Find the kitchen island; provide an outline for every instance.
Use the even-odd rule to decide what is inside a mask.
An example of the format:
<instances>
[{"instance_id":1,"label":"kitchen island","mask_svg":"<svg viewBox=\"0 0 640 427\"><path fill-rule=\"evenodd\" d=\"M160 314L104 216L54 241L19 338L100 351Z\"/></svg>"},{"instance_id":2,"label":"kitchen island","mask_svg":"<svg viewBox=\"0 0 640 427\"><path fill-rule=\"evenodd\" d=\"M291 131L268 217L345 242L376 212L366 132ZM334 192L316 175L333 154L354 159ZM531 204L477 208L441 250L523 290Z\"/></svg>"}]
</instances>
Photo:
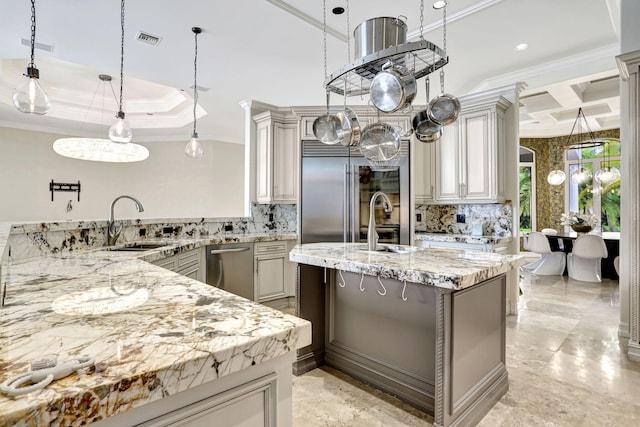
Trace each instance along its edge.
<instances>
[{"instance_id":1,"label":"kitchen island","mask_svg":"<svg viewBox=\"0 0 640 427\"><path fill-rule=\"evenodd\" d=\"M309 322L266 307L151 264L133 255L86 250L15 261L5 259L2 272L6 303L0 310L0 382L29 370L30 362L56 355L59 363L84 355L94 358L96 364L53 382L45 388L17 397L0 394L0 426L72 426L93 423L106 426L133 425L158 419L175 422L205 417L221 417L232 423L250 420L267 425L291 425L291 364L295 358L295 350L310 343L311 329Z\"/></svg>"},{"instance_id":2,"label":"kitchen island","mask_svg":"<svg viewBox=\"0 0 640 427\"><path fill-rule=\"evenodd\" d=\"M314 243L295 246L289 259L299 263L299 267L323 279L325 285L319 291L316 283L298 283L299 314L314 313L313 348L299 350L298 362L302 363L319 360L392 394L434 415L434 423L440 426L473 425L483 417L508 389L508 377L505 365L505 274L519 264L519 256L455 250L427 249L412 247L394 247L402 253L368 251L366 244L338 243ZM319 305L323 313L313 309Z\"/></svg>"}]
</instances>

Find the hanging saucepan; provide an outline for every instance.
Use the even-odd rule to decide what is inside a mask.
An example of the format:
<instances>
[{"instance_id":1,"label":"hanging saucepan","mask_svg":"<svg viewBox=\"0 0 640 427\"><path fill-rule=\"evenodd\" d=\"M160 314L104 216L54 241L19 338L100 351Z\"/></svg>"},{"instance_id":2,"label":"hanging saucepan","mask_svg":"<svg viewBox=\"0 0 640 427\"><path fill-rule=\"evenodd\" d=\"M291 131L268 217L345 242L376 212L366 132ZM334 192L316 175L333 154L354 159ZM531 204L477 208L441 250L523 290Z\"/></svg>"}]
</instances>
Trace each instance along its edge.
<instances>
[{"instance_id":1,"label":"hanging saucepan","mask_svg":"<svg viewBox=\"0 0 640 427\"><path fill-rule=\"evenodd\" d=\"M404 67L395 65L390 60L382 66L382 71L377 74L372 81L370 88L370 97L372 102L377 109L385 113L391 113L410 105L417 93L415 76Z\"/></svg>"},{"instance_id":2,"label":"hanging saucepan","mask_svg":"<svg viewBox=\"0 0 640 427\"><path fill-rule=\"evenodd\" d=\"M432 120L429 114L429 107L427 106L425 110L420 111L414 116L412 123L416 138L422 142L429 143L437 141L442 136L442 125ZM429 105L429 80L428 76L425 80L425 86L427 105Z\"/></svg>"},{"instance_id":3,"label":"hanging saucepan","mask_svg":"<svg viewBox=\"0 0 640 427\"><path fill-rule=\"evenodd\" d=\"M339 139L339 143L346 146L357 146L361 139L361 127L356 113L350 108L346 108L342 111L335 114L341 124L342 131L341 136Z\"/></svg>"},{"instance_id":4,"label":"hanging saucepan","mask_svg":"<svg viewBox=\"0 0 640 427\"><path fill-rule=\"evenodd\" d=\"M369 125L364 128L360 142L360 150L365 158L375 163L384 163L396 157L400 151L401 145L401 139L397 130L393 127L387 124L380 122L376 122Z\"/></svg>"},{"instance_id":5,"label":"hanging saucepan","mask_svg":"<svg viewBox=\"0 0 640 427\"><path fill-rule=\"evenodd\" d=\"M340 142L344 131L343 128L343 124L336 115L329 114L329 108L330 92L327 90L327 109L326 114L315 119L313 123L313 132L316 138L321 142L328 145L334 145Z\"/></svg>"}]
</instances>

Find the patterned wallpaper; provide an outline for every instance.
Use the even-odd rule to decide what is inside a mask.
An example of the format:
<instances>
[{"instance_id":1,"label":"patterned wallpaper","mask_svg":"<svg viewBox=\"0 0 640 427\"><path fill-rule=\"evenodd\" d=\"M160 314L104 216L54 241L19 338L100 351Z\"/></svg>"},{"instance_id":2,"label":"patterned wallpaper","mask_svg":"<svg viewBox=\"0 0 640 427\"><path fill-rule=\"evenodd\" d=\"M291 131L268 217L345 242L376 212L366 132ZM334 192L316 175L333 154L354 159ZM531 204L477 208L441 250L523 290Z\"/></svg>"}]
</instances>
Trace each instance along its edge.
<instances>
[{"instance_id":1,"label":"patterned wallpaper","mask_svg":"<svg viewBox=\"0 0 640 427\"><path fill-rule=\"evenodd\" d=\"M577 141L589 139L588 134L573 136L571 141L567 141L567 136L552 138L520 138L520 145L535 151L536 167L536 227L539 231L544 228L553 228L561 231L563 227L560 223L560 217L564 210L564 185L556 186L548 185L547 176L550 171L557 169L564 170L563 150L556 150L554 148L573 144ZM596 138L620 138L620 129L593 132Z\"/></svg>"}]
</instances>

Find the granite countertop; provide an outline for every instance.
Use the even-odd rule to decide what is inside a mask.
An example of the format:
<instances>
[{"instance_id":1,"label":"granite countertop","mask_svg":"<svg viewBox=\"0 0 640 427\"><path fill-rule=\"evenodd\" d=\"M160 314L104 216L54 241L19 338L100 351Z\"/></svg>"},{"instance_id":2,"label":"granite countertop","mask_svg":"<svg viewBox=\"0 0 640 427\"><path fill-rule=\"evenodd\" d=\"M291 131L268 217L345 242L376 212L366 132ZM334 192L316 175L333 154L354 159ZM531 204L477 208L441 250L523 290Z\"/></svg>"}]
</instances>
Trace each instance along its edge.
<instances>
[{"instance_id":1,"label":"granite countertop","mask_svg":"<svg viewBox=\"0 0 640 427\"><path fill-rule=\"evenodd\" d=\"M412 252L402 253L366 251L367 245L358 243L310 243L296 246L290 253L290 260L300 263L389 278L456 290L464 289L518 267L521 255L501 255L496 253L440 249L431 249L411 247Z\"/></svg>"},{"instance_id":2,"label":"granite countertop","mask_svg":"<svg viewBox=\"0 0 640 427\"><path fill-rule=\"evenodd\" d=\"M170 246L140 253L89 250L5 263L3 267L7 283L5 307L0 308L0 382L28 370L30 362L49 354L57 354L59 364L76 356L86 355L95 358L96 365L54 382L44 389L13 398L0 394L0 425L83 425L142 405L236 372L311 344L311 323L153 265L146 261L218 239L193 242L191 238L189 243L172 241ZM264 236L243 236L238 238L253 241Z\"/></svg>"},{"instance_id":3,"label":"granite countertop","mask_svg":"<svg viewBox=\"0 0 640 427\"><path fill-rule=\"evenodd\" d=\"M507 244L511 242L512 238L511 236L498 236L490 235L476 236L465 234L434 233L433 233L415 231L414 238L418 240L445 242L471 243L492 244Z\"/></svg>"}]
</instances>

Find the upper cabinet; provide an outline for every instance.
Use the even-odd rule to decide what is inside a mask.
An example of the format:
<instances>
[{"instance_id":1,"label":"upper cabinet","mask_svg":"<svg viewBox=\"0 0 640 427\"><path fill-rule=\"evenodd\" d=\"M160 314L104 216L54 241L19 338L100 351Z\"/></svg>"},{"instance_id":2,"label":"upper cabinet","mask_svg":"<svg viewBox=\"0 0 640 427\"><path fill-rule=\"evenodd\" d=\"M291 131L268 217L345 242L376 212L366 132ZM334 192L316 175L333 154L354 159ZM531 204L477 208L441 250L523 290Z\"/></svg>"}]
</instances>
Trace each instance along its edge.
<instances>
[{"instance_id":1,"label":"upper cabinet","mask_svg":"<svg viewBox=\"0 0 640 427\"><path fill-rule=\"evenodd\" d=\"M504 114L511 104L508 100L499 95L485 96L472 95L460 99L462 108L457 121L443 129L443 136L430 148L422 148L425 157L415 162L423 165L422 170L416 167L414 180L416 188L416 201L447 204L466 203L500 203L505 201L505 139L506 135ZM427 183L431 183L433 187L426 188ZM416 149L416 156L421 152Z\"/></svg>"},{"instance_id":2,"label":"upper cabinet","mask_svg":"<svg viewBox=\"0 0 640 427\"><path fill-rule=\"evenodd\" d=\"M297 135L297 120L275 112L268 111L252 117L256 124L256 202L261 203L297 203L299 142Z\"/></svg>"}]
</instances>

